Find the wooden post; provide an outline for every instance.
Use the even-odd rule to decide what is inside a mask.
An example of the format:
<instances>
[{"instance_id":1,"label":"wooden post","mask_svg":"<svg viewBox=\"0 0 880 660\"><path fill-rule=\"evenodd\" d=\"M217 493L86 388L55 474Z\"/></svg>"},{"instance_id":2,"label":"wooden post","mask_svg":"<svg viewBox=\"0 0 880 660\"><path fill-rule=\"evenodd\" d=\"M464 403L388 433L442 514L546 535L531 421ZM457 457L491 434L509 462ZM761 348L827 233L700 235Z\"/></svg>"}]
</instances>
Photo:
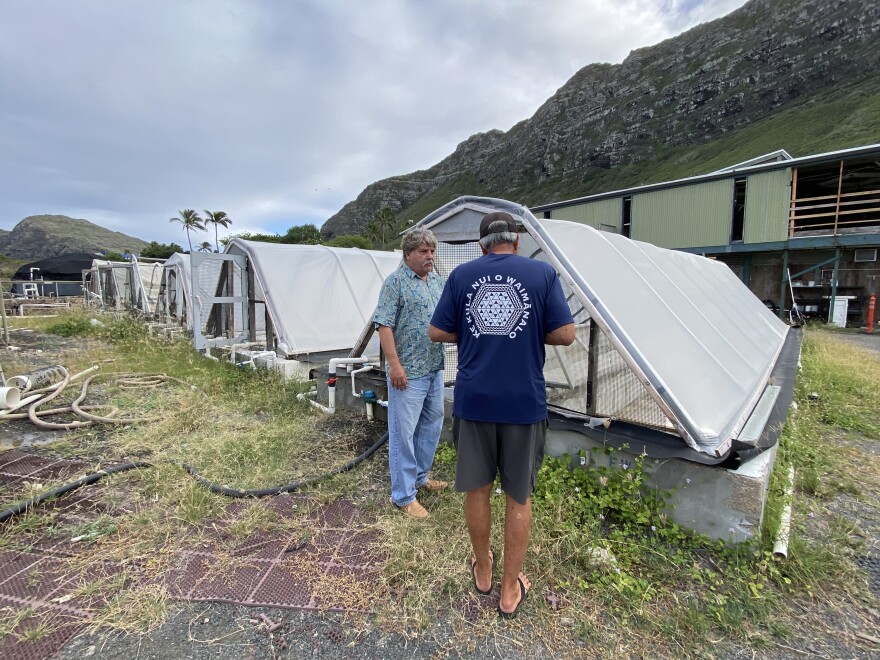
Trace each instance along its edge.
<instances>
[{"instance_id":1,"label":"wooden post","mask_svg":"<svg viewBox=\"0 0 880 660\"><path fill-rule=\"evenodd\" d=\"M596 414L596 393L595 389L597 381L598 365L598 344L600 337L600 330L594 321L590 318L588 359L586 393L585 398L585 412L590 415Z\"/></svg>"},{"instance_id":2,"label":"wooden post","mask_svg":"<svg viewBox=\"0 0 880 660\"><path fill-rule=\"evenodd\" d=\"M223 310L223 315L225 334L226 338L233 338L235 335L235 304L224 303L220 305ZM234 262L228 261L224 263L225 279L225 284L224 297L230 297L234 296Z\"/></svg>"},{"instance_id":3,"label":"wooden post","mask_svg":"<svg viewBox=\"0 0 880 660\"><path fill-rule=\"evenodd\" d=\"M788 250L783 250L783 259L781 279L778 315L780 319L785 319L785 312L786 288L788 281Z\"/></svg>"},{"instance_id":4,"label":"wooden post","mask_svg":"<svg viewBox=\"0 0 880 660\"><path fill-rule=\"evenodd\" d=\"M830 324L833 320L833 316L835 305L835 299L837 294L838 278L840 254L840 249L839 247L835 249L835 254L832 277L828 316L827 322Z\"/></svg>"},{"instance_id":5,"label":"wooden post","mask_svg":"<svg viewBox=\"0 0 880 660\"><path fill-rule=\"evenodd\" d=\"M266 337L266 350L276 350L275 330L267 304L264 304L264 313Z\"/></svg>"},{"instance_id":6,"label":"wooden post","mask_svg":"<svg viewBox=\"0 0 880 660\"><path fill-rule=\"evenodd\" d=\"M215 337L222 337L225 326L224 320L225 318L225 309L223 304L218 303L211 306L206 324L206 330ZM226 285L227 271L225 264L220 270L217 287L215 289L215 297L221 297L225 295Z\"/></svg>"},{"instance_id":7,"label":"wooden post","mask_svg":"<svg viewBox=\"0 0 880 660\"><path fill-rule=\"evenodd\" d=\"M3 340L6 345L9 345L9 340L7 318L5 307L5 294L0 299L0 315L2 315L2 334ZM4 285L0 284L0 295L2 295L2 291L6 289ZM5 377L2 382L5 386Z\"/></svg>"},{"instance_id":8,"label":"wooden post","mask_svg":"<svg viewBox=\"0 0 880 660\"><path fill-rule=\"evenodd\" d=\"M248 333L249 341L253 342L257 341L256 318L255 281L252 267L246 262L248 297L247 301L248 309ZM267 344L267 349L269 348Z\"/></svg>"},{"instance_id":9,"label":"wooden post","mask_svg":"<svg viewBox=\"0 0 880 660\"><path fill-rule=\"evenodd\" d=\"M836 200L833 235L838 236L838 224L840 209L842 186L842 180L843 174L844 162L842 159L840 162L837 195Z\"/></svg>"}]
</instances>

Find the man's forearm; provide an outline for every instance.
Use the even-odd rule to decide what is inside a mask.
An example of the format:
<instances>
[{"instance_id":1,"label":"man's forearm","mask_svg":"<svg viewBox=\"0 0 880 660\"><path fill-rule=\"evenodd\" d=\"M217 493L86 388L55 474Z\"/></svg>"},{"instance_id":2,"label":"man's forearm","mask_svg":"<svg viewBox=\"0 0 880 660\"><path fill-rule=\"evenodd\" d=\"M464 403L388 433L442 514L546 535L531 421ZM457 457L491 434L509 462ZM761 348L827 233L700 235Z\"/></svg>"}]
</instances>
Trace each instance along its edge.
<instances>
[{"instance_id":1,"label":"man's forearm","mask_svg":"<svg viewBox=\"0 0 880 660\"><path fill-rule=\"evenodd\" d=\"M378 331L381 348L390 367L395 367L400 365L392 329L387 326L380 325Z\"/></svg>"},{"instance_id":2,"label":"man's forearm","mask_svg":"<svg viewBox=\"0 0 880 660\"><path fill-rule=\"evenodd\" d=\"M548 345L554 345L569 346L574 342L576 335L576 329L574 323L570 323L559 327L549 333L546 334L544 338L544 343Z\"/></svg>"},{"instance_id":3,"label":"man's forearm","mask_svg":"<svg viewBox=\"0 0 880 660\"><path fill-rule=\"evenodd\" d=\"M434 326L429 324L428 331L428 337L430 341L440 343L438 342L457 343L457 333L449 332L444 331Z\"/></svg>"}]
</instances>

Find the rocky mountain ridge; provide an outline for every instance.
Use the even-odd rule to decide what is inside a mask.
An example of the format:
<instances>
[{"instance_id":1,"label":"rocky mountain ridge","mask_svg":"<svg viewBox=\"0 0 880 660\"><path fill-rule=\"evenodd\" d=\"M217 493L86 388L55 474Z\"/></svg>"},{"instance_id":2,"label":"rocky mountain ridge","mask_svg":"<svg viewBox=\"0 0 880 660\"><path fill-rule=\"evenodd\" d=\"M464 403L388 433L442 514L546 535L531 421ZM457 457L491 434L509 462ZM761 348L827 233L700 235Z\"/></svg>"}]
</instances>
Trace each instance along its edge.
<instances>
[{"instance_id":1,"label":"rocky mountain ridge","mask_svg":"<svg viewBox=\"0 0 880 660\"><path fill-rule=\"evenodd\" d=\"M643 183L650 164L672 157L671 168L649 174L653 181L705 172L698 152L687 152L794 110L808 110L844 98L855 113L880 99L880 3L876 0L752 0L736 11L653 46L634 51L620 64L590 64L581 69L529 118L505 132L495 130L469 137L454 152L432 168L372 183L321 227L324 237L361 232L376 212L387 205L400 217L414 220L461 194L484 194L534 205ZM727 165L765 153L753 151L758 143L800 155L857 145L848 142L864 139L863 131L856 136L831 135L834 124L828 116L828 129L788 133L784 145L765 135L740 153L730 153ZM880 131L867 131L880 142Z\"/></svg>"},{"instance_id":2,"label":"rocky mountain ridge","mask_svg":"<svg viewBox=\"0 0 880 660\"><path fill-rule=\"evenodd\" d=\"M146 247L148 243L140 239L106 229L84 219L76 219L61 215L36 215L24 218L10 231L0 230L0 253L12 258L38 260L72 252L85 252L108 251L121 253L125 250L137 252Z\"/></svg>"}]
</instances>

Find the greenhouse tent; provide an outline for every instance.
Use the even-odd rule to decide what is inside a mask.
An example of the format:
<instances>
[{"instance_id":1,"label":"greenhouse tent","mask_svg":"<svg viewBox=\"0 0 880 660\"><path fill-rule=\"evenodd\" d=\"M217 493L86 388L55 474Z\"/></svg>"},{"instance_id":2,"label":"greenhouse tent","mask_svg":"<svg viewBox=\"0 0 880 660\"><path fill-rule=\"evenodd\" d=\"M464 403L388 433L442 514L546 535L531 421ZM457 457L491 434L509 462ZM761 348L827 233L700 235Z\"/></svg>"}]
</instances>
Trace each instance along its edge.
<instances>
[{"instance_id":1,"label":"greenhouse tent","mask_svg":"<svg viewBox=\"0 0 880 660\"><path fill-rule=\"evenodd\" d=\"M762 304L725 264L695 255L668 250L572 222L536 219L526 207L502 200L463 196L429 215L417 225L433 230L439 242L436 268L444 276L457 264L480 256L478 228L484 214L499 210L510 212L521 226L519 254L548 262L557 270L577 325L577 339L571 347L548 347L545 371L550 411L581 428L596 428L605 435L619 428L635 431L646 452L714 464L727 458L733 447L761 449L755 437L762 435L746 425L755 410L774 407L780 387L767 385L785 344L790 329ZM454 354L447 353L447 381L455 378Z\"/></svg>"},{"instance_id":2,"label":"greenhouse tent","mask_svg":"<svg viewBox=\"0 0 880 660\"><path fill-rule=\"evenodd\" d=\"M146 262L135 260L122 262L94 259L89 270L82 273L83 286L87 294L88 301L117 309L127 309L150 315L154 312L162 276L162 262Z\"/></svg>"},{"instance_id":3,"label":"greenhouse tent","mask_svg":"<svg viewBox=\"0 0 880 660\"><path fill-rule=\"evenodd\" d=\"M383 280L401 264L401 253L310 245L265 243L232 238L226 246L225 255L244 255L253 278L253 289L248 296L256 303L264 303L266 320L271 324L274 347L279 355L291 357L317 353L350 351L364 326L372 318Z\"/></svg>"},{"instance_id":4,"label":"greenhouse tent","mask_svg":"<svg viewBox=\"0 0 880 660\"><path fill-rule=\"evenodd\" d=\"M164 262L161 282L158 296L157 309L160 316L167 320L175 320L180 323L188 325L192 315L191 303L192 295L190 260L189 254L181 253L174 253Z\"/></svg>"},{"instance_id":5,"label":"greenhouse tent","mask_svg":"<svg viewBox=\"0 0 880 660\"><path fill-rule=\"evenodd\" d=\"M116 262L100 259L94 259L89 270L82 273L83 285L87 295L87 302L96 304L101 307L111 307L117 309L130 308L132 300L131 265L129 262Z\"/></svg>"},{"instance_id":6,"label":"greenhouse tent","mask_svg":"<svg viewBox=\"0 0 880 660\"><path fill-rule=\"evenodd\" d=\"M144 261L133 257L131 262L132 268L132 279L134 286L135 295L132 307L148 315L155 313L162 276L164 260L160 261Z\"/></svg>"}]
</instances>

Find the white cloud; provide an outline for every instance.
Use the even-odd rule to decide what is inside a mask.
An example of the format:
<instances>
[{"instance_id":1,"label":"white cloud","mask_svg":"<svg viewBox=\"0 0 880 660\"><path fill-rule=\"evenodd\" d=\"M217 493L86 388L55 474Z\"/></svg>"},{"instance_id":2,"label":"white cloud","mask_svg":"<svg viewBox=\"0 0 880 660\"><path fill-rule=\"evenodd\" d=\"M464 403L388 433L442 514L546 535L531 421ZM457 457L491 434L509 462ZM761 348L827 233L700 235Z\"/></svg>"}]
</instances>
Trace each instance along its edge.
<instances>
[{"instance_id":1,"label":"white cloud","mask_svg":"<svg viewBox=\"0 0 880 660\"><path fill-rule=\"evenodd\" d=\"M230 231L284 232L290 225L310 222L319 226L372 181L432 166L474 132L508 128L530 115L581 67L596 61L620 62L630 50L657 42L699 22L715 18L741 5L743 0L678 1L520 0L413 2L402 0L345 1L228 0L100 2L96 0L6 0L0 31L0 184L0 227L8 229L28 214L65 213L149 240L181 242L186 236L167 220L182 208L225 210L234 221Z\"/></svg>"}]
</instances>

